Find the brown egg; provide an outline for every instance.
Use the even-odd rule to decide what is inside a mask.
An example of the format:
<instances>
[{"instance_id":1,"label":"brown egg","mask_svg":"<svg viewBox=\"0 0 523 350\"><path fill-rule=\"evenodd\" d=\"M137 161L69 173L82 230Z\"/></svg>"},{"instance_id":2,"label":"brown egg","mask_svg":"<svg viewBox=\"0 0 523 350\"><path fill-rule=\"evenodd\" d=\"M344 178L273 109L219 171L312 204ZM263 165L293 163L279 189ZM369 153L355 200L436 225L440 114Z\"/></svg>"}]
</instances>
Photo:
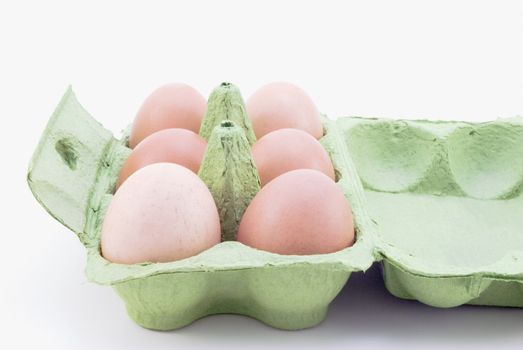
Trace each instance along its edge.
<instances>
[{"instance_id":1,"label":"brown egg","mask_svg":"<svg viewBox=\"0 0 523 350\"><path fill-rule=\"evenodd\" d=\"M174 163L181 165L197 173L203 158L206 147L206 141L197 134L189 130L174 128L162 130L150 135L140 142L133 150L121 169L117 185L118 188L132 173L145 166L150 164L163 162Z\"/></svg>"},{"instance_id":2,"label":"brown egg","mask_svg":"<svg viewBox=\"0 0 523 350\"><path fill-rule=\"evenodd\" d=\"M238 230L237 240L251 247L279 254L298 255L329 253L335 252L352 245L354 241L354 229L351 208L340 187L327 176L317 170L305 169L291 171L277 177L260 190L245 211Z\"/></svg>"},{"instance_id":3,"label":"brown egg","mask_svg":"<svg viewBox=\"0 0 523 350\"><path fill-rule=\"evenodd\" d=\"M185 84L179 83L174 83L165 85L157 89L150 95L146 99L139 110L134 121L129 140L129 144L130 148L134 148L141 140L157 131L170 128L183 128L198 133L203 118L206 110L206 99L195 89Z\"/></svg>"},{"instance_id":4,"label":"brown egg","mask_svg":"<svg viewBox=\"0 0 523 350\"><path fill-rule=\"evenodd\" d=\"M300 88L292 84L285 82L275 82L266 85L257 90L248 100L246 104L247 113L251 120L256 137L259 138L272 131L283 128L291 128L300 129L308 133L317 139L321 138L323 134L323 129L319 113L314 103L307 93Z\"/></svg>"},{"instance_id":5,"label":"brown egg","mask_svg":"<svg viewBox=\"0 0 523 350\"><path fill-rule=\"evenodd\" d=\"M328 154L318 140L302 130L285 128L270 132L257 141L252 148L252 155L260 176L261 184L263 186L276 177L288 171L299 169L315 169L322 172L333 180L335 180L335 173L332 163Z\"/></svg>"},{"instance_id":6,"label":"brown egg","mask_svg":"<svg viewBox=\"0 0 523 350\"><path fill-rule=\"evenodd\" d=\"M115 263L130 264L145 262L168 262L186 258L197 254L219 243L221 238L219 216L213 197L203 181L195 174L186 168L172 163L155 163L140 169L128 178L115 194L106 212L101 233L101 247L103 256L108 260Z\"/></svg>"}]
</instances>

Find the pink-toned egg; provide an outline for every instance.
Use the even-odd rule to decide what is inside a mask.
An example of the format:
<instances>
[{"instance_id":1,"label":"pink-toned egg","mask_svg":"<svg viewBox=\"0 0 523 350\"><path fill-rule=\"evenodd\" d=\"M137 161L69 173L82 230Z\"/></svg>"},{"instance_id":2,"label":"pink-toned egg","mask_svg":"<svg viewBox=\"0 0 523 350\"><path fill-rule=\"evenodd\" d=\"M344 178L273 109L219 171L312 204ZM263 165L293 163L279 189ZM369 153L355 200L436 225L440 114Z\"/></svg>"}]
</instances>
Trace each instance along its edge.
<instances>
[{"instance_id":1,"label":"pink-toned egg","mask_svg":"<svg viewBox=\"0 0 523 350\"><path fill-rule=\"evenodd\" d=\"M134 148L138 143L148 136L160 130L171 128L181 128L190 130L198 134L206 109L206 99L195 89L185 84L179 83L173 83L162 86L151 93L146 99L139 110L134 121L129 140L129 144L130 148Z\"/></svg>"},{"instance_id":2,"label":"pink-toned egg","mask_svg":"<svg viewBox=\"0 0 523 350\"><path fill-rule=\"evenodd\" d=\"M319 112L312 100L305 91L297 86L287 82L273 82L262 87L252 94L246 103L246 107L247 113L251 120L256 137L259 138L272 131L284 128L294 128L302 130L308 133L317 139L321 138L323 134L323 129Z\"/></svg>"},{"instance_id":3,"label":"pink-toned egg","mask_svg":"<svg viewBox=\"0 0 523 350\"><path fill-rule=\"evenodd\" d=\"M336 252L353 244L355 235L351 208L340 187L326 175L316 170L305 169L291 171L283 174L274 179L261 189L247 208L241 220L237 236L238 241L254 248L280 254L293 255L302 255L328 253Z\"/></svg>"},{"instance_id":4,"label":"pink-toned egg","mask_svg":"<svg viewBox=\"0 0 523 350\"><path fill-rule=\"evenodd\" d=\"M199 170L206 148L206 141L196 133L186 129L172 128L174 129L165 129L150 135L143 140L134 148L121 169L117 185L118 187L132 174L139 169L150 164L163 162L174 163L181 165L189 169L195 173Z\"/></svg>"},{"instance_id":5,"label":"pink-toned egg","mask_svg":"<svg viewBox=\"0 0 523 350\"><path fill-rule=\"evenodd\" d=\"M114 263L131 264L145 262L167 262L183 259L197 254L219 243L221 238L219 216L213 197L204 183L190 170L180 165L169 163L154 163L138 170L125 181L115 194L106 212L101 233L101 248L104 258Z\"/></svg>"},{"instance_id":6,"label":"pink-toned egg","mask_svg":"<svg viewBox=\"0 0 523 350\"><path fill-rule=\"evenodd\" d=\"M335 179L335 172L332 163L328 154L318 140L302 130L285 128L273 131L267 134L260 139L253 145L252 150L253 159L255 163L259 173L262 186L283 173L293 170L300 169L315 169L322 172L333 180Z\"/></svg>"}]
</instances>

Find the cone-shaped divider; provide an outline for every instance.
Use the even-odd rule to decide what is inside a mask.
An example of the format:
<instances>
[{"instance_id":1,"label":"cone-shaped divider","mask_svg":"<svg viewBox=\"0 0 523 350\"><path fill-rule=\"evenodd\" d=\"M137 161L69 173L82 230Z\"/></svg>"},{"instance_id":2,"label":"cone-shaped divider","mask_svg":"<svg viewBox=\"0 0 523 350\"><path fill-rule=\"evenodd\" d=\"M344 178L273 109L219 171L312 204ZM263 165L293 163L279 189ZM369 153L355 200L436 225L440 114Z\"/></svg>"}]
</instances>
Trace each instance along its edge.
<instances>
[{"instance_id":1,"label":"cone-shaped divider","mask_svg":"<svg viewBox=\"0 0 523 350\"><path fill-rule=\"evenodd\" d=\"M225 120L213 129L209 139L205 155L198 174L208 187L214 198L219 212L222 236L222 241L235 240L239 224L245 210L253 198L260 189L260 179L251 154L251 146L243 129L230 120Z\"/></svg>"},{"instance_id":2,"label":"cone-shaped divider","mask_svg":"<svg viewBox=\"0 0 523 350\"><path fill-rule=\"evenodd\" d=\"M230 120L244 130L246 138L251 146L257 141L251 123L247 115L243 99L238 88L230 83L224 82L217 86L213 91L209 97L207 105L207 110L200 129L200 136L209 141L212 132L216 126L220 124L224 120Z\"/></svg>"}]
</instances>

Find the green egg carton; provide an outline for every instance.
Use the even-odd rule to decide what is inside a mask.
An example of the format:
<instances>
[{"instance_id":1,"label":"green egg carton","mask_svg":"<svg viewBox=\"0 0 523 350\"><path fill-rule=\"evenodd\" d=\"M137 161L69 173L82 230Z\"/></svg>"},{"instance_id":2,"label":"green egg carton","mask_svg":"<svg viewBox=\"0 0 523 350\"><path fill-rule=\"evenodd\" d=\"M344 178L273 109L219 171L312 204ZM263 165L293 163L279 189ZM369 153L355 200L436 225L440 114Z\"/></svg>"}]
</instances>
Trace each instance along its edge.
<instances>
[{"instance_id":1,"label":"green egg carton","mask_svg":"<svg viewBox=\"0 0 523 350\"><path fill-rule=\"evenodd\" d=\"M66 92L48 123L29 166L28 183L35 197L50 214L77 234L87 251L86 275L89 280L99 284L112 286L125 302L129 316L142 327L160 330L170 330L185 326L206 315L224 313L236 313L253 317L271 326L283 329L299 329L314 326L324 319L329 304L341 290L352 272L367 270L374 261L374 248L375 226L368 215L365 195L343 138L334 121L324 119L325 136L320 140L330 154L338 177L337 182L351 204L356 228L357 239L355 245L335 253L304 256L294 255L280 255L254 249L234 240L239 222L246 207L260 187L258 174L251 157L250 147L256 140L238 88L224 82L211 93L200 134L209 141L199 174L209 188L217 204L220 216L223 242L193 257L169 263L144 263L129 265L111 263L102 257L100 247L100 233L105 212L112 197L120 168L131 151L126 146L128 137L124 135L119 141L81 107L70 87Z\"/></svg>"},{"instance_id":2,"label":"green egg carton","mask_svg":"<svg viewBox=\"0 0 523 350\"><path fill-rule=\"evenodd\" d=\"M78 102L71 89L66 92L46 128L29 166L28 183L35 197L52 216L75 232L87 250L86 275L91 282L112 286L125 302L129 316L142 327L161 330L177 329L209 314L236 313L253 317L271 326L283 329L299 329L314 326L324 319L329 304L340 291L353 271L366 271L376 260L381 264L386 287L396 297L418 300L435 307L451 307L467 303L473 304L523 307L523 132L523 118L516 118L483 123L411 121L350 117L333 120L323 117L324 135L320 141L331 157L339 184L352 207L357 239L353 246L335 253L304 256L275 254L254 249L235 241L236 230L244 210L260 187L258 175L250 154L255 137L240 94L235 86L224 82L211 93L200 134L209 141L199 174L212 193L219 209L223 242L193 257L169 263L114 264L104 259L100 250L100 233L104 215L113 193L120 168L129 154L126 132L119 140L92 118Z\"/></svg>"},{"instance_id":3,"label":"green egg carton","mask_svg":"<svg viewBox=\"0 0 523 350\"><path fill-rule=\"evenodd\" d=\"M386 287L394 295L401 298L418 300L431 306L447 308L465 304L523 307L523 117L482 123L392 120L363 118L340 118L337 124L357 169L365 191L369 213L377 227L376 252L379 256Z\"/></svg>"}]
</instances>

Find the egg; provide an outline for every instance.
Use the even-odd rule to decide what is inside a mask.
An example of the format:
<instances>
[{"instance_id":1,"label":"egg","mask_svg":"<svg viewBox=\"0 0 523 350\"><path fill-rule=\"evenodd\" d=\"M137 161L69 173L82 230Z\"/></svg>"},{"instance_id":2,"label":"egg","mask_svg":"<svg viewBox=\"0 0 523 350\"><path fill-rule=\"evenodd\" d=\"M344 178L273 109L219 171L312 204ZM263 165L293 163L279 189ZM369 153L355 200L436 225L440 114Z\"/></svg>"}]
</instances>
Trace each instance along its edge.
<instances>
[{"instance_id":1,"label":"egg","mask_svg":"<svg viewBox=\"0 0 523 350\"><path fill-rule=\"evenodd\" d=\"M101 234L101 247L103 258L115 263L130 264L148 262L168 262L183 259L197 254L219 243L221 238L219 216L213 197L204 183L190 170L180 165L169 163L156 163L141 168L129 177L116 192L109 205L104 218Z\"/></svg>"},{"instance_id":2,"label":"egg","mask_svg":"<svg viewBox=\"0 0 523 350\"><path fill-rule=\"evenodd\" d=\"M185 167L197 174L203 158L206 147L206 141L197 134L189 130L176 128L160 130L150 135L143 140L134 148L121 169L117 185L117 188L132 174L139 169L150 164L162 162L176 163Z\"/></svg>"},{"instance_id":3,"label":"egg","mask_svg":"<svg viewBox=\"0 0 523 350\"><path fill-rule=\"evenodd\" d=\"M320 171L309 169L300 169L285 173L277 177L261 189L248 206L241 220L237 236L239 242L254 248L284 255L303 255L329 253L335 252L353 245L355 235L351 208L341 188L327 176Z\"/></svg>"},{"instance_id":4,"label":"egg","mask_svg":"<svg viewBox=\"0 0 523 350\"><path fill-rule=\"evenodd\" d=\"M270 132L257 141L252 148L252 153L253 159L258 170L262 186L283 173L293 170L306 168L307 169L315 169L322 172L333 180L335 179L335 172L332 163L328 154L318 140L302 130L285 128Z\"/></svg>"},{"instance_id":5,"label":"egg","mask_svg":"<svg viewBox=\"0 0 523 350\"><path fill-rule=\"evenodd\" d=\"M323 134L323 129L319 112L314 103L304 90L295 85L285 82L273 82L262 87L252 94L246 102L246 111L251 120L256 137L260 138L272 131L283 128L294 128L302 130L308 133L317 139L321 138Z\"/></svg>"},{"instance_id":6,"label":"egg","mask_svg":"<svg viewBox=\"0 0 523 350\"><path fill-rule=\"evenodd\" d=\"M160 130L171 128L183 128L198 133L202 121L206 110L206 99L195 89L185 84L179 83L173 83L162 86L150 94L143 103L136 116L131 131L129 141L129 147L133 148L146 137Z\"/></svg>"}]
</instances>

